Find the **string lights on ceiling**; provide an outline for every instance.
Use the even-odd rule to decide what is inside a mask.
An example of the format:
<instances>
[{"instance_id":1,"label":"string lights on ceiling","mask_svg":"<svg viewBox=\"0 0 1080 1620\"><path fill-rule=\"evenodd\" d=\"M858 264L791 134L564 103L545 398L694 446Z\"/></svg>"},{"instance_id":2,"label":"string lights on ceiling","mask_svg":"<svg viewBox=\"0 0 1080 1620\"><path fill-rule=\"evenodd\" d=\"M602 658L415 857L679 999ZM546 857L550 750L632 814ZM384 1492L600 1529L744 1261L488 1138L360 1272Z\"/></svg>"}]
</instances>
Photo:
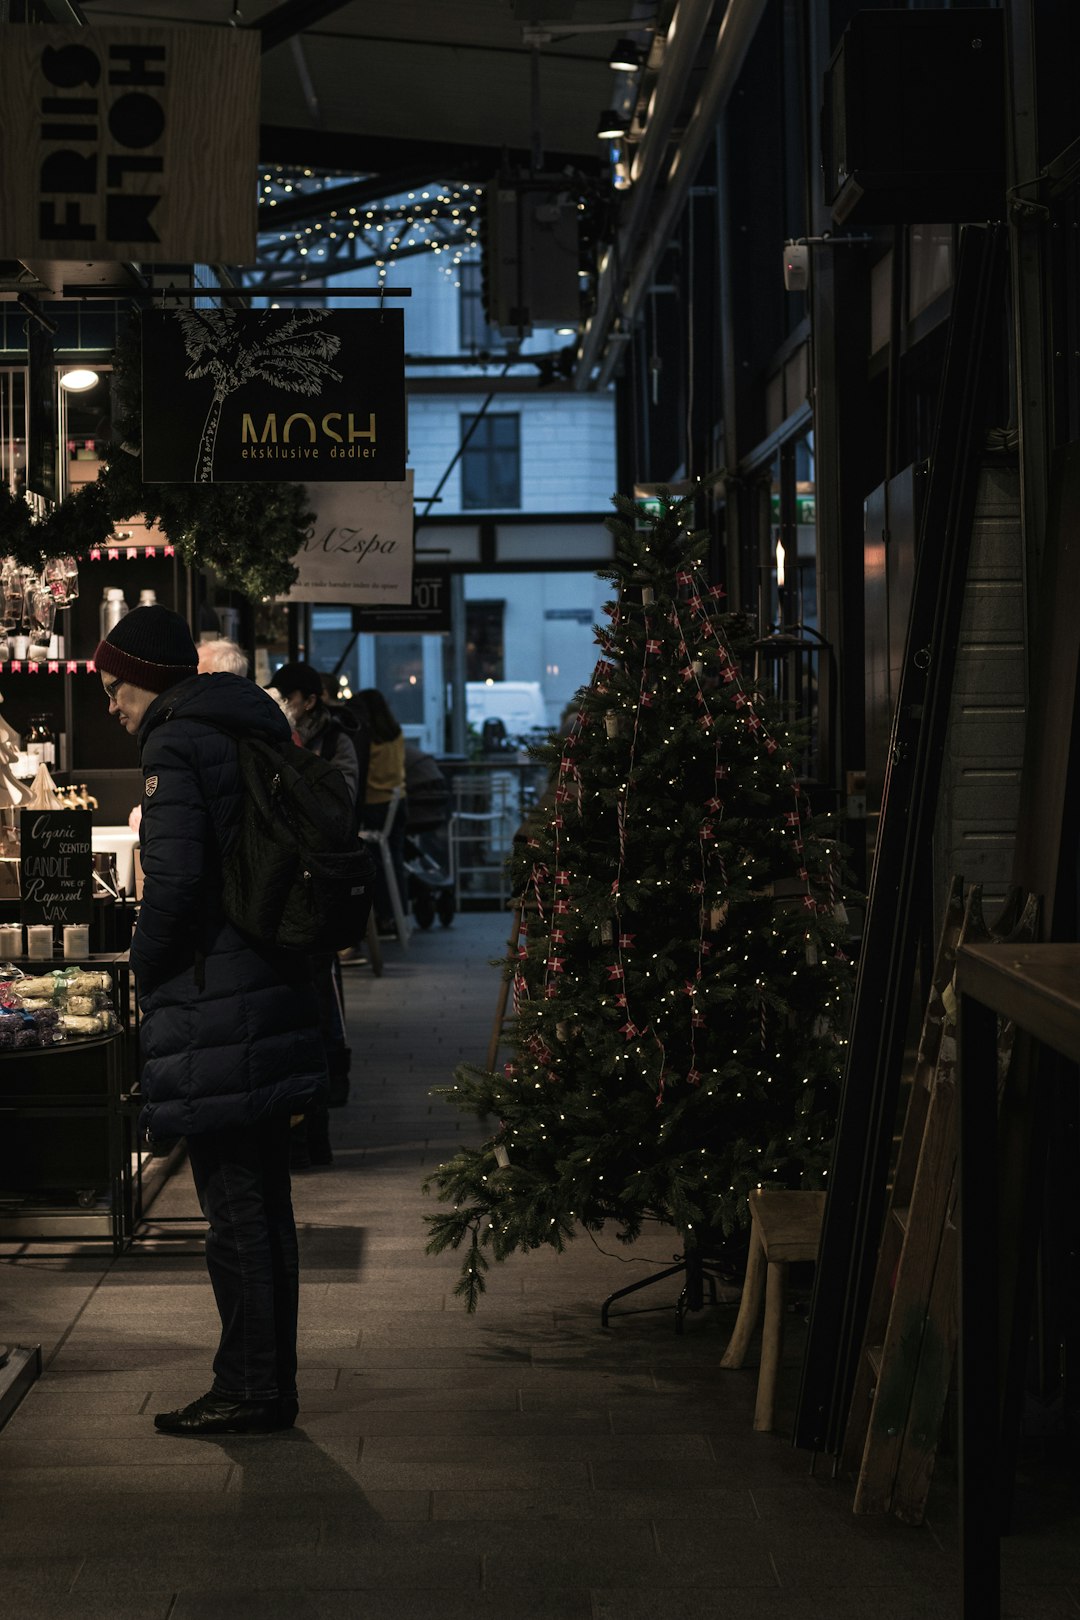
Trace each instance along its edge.
<instances>
[{"instance_id":1,"label":"string lights on ceiling","mask_svg":"<svg viewBox=\"0 0 1080 1620\"><path fill-rule=\"evenodd\" d=\"M311 210L304 221L281 231L260 230L258 263L264 275L272 275L299 259L305 262L296 272L301 281L334 273L330 267L353 268L361 257L375 268L379 283L385 281L396 258L429 251L440 260L443 272L457 284L461 264L478 255L483 187L463 182L435 184L368 204L350 204L344 199L366 183L362 175L317 175L312 169L265 168L259 178L259 204L264 222L267 211L302 198L311 198Z\"/></svg>"}]
</instances>

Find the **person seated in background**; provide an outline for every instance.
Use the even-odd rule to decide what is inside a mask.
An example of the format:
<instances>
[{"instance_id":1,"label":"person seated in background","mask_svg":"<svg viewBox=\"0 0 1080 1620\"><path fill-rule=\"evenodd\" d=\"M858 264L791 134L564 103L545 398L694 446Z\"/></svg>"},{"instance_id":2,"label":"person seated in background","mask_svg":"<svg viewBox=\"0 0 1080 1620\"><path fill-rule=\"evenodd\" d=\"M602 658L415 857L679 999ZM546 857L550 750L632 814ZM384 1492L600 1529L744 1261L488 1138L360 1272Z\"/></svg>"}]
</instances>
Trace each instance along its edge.
<instances>
[{"instance_id":1,"label":"person seated in background","mask_svg":"<svg viewBox=\"0 0 1080 1620\"><path fill-rule=\"evenodd\" d=\"M249 660L240 646L235 641L219 637L199 642L198 648L198 674L229 673L243 678L247 676L249 667Z\"/></svg>"},{"instance_id":2,"label":"person seated in background","mask_svg":"<svg viewBox=\"0 0 1080 1620\"><path fill-rule=\"evenodd\" d=\"M370 755L360 815L360 827L380 832L385 823L388 806L396 788L405 789L405 741L401 727L380 691L373 688L361 690L352 701L365 722L370 741ZM406 878L404 862L404 845L406 830L406 806L402 801L394 818L389 837L389 848L402 907L406 905ZM374 907L378 932L391 935L397 931L390 891L381 865L376 876Z\"/></svg>"}]
</instances>

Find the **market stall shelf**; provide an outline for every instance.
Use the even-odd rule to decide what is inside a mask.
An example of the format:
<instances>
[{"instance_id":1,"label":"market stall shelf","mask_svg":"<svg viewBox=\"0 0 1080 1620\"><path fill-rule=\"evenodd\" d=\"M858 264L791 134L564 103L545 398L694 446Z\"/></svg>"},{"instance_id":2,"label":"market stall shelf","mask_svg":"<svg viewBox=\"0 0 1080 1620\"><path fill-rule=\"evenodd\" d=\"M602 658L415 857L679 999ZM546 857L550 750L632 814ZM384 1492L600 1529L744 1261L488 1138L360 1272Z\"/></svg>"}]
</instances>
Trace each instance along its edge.
<instances>
[{"instance_id":1,"label":"market stall shelf","mask_svg":"<svg viewBox=\"0 0 1080 1620\"><path fill-rule=\"evenodd\" d=\"M117 1254L130 1244L143 1213L143 1159L137 1150L137 1028L129 965L125 954L89 957L84 965L111 978L116 1027L104 1034L0 1052L0 1112L4 1117L0 1140L0 1241L41 1242L109 1242ZM25 972L40 972L41 964L24 959L16 964Z\"/></svg>"}]
</instances>

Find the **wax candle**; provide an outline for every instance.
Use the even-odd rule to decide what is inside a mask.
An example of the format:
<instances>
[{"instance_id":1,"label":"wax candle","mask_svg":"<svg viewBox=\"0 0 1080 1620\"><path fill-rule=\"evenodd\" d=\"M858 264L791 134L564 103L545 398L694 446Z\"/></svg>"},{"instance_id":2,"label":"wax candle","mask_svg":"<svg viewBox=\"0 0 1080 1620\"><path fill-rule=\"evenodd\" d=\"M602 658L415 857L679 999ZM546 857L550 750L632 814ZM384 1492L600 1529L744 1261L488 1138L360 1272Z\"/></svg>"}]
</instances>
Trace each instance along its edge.
<instances>
[{"instance_id":1,"label":"wax candle","mask_svg":"<svg viewBox=\"0 0 1080 1620\"><path fill-rule=\"evenodd\" d=\"M53 929L51 925L29 925L27 929L27 957L35 959L51 959L53 952Z\"/></svg>"},{"instance_id":2,"label":"wax candle","mask_svg":"<svg viewBox=\"0 0 1080 1620\"><path fill-rule=\"evenodd\" d=\"M83 924L69 924L64 926L63 937L63 949L65 959L72 960L85 958L89 955L90 949L89 937L90 933L89 925Z\"/></svg>"},{"instance_id":3,"label":"wax candle","mask_svg":"<svg viewBox=\"0 0 1080 1620\"><path fill-rule=\"evenodd\" d=\"M23 938L21 926L14 924L0 925L0 959L9 960L20 957L23 952Z\"/></svg>"}]
</instances>

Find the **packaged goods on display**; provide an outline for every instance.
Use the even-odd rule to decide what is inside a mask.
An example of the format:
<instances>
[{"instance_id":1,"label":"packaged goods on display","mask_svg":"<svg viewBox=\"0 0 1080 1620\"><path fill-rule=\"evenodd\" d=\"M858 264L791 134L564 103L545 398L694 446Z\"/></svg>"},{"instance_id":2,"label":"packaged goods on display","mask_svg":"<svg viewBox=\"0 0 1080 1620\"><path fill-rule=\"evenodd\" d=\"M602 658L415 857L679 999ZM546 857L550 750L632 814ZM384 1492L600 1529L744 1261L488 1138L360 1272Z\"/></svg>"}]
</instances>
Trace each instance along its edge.
<instances>
[{"instance_id":1,"label":"packaged goods on display","mask_svg":"<svg viewBox=\"0 0 1080 1620\"><path fill-rule=\"evenodd\" d=\"M11 964L0 965L0 1050L49 1045L71 1038L87 1038L107 1033L117 1028L117 1019L112 1003L112 981L107 973L82 970L74 966L39 975L27 975Z\"/></svg>"}]
</instances>

